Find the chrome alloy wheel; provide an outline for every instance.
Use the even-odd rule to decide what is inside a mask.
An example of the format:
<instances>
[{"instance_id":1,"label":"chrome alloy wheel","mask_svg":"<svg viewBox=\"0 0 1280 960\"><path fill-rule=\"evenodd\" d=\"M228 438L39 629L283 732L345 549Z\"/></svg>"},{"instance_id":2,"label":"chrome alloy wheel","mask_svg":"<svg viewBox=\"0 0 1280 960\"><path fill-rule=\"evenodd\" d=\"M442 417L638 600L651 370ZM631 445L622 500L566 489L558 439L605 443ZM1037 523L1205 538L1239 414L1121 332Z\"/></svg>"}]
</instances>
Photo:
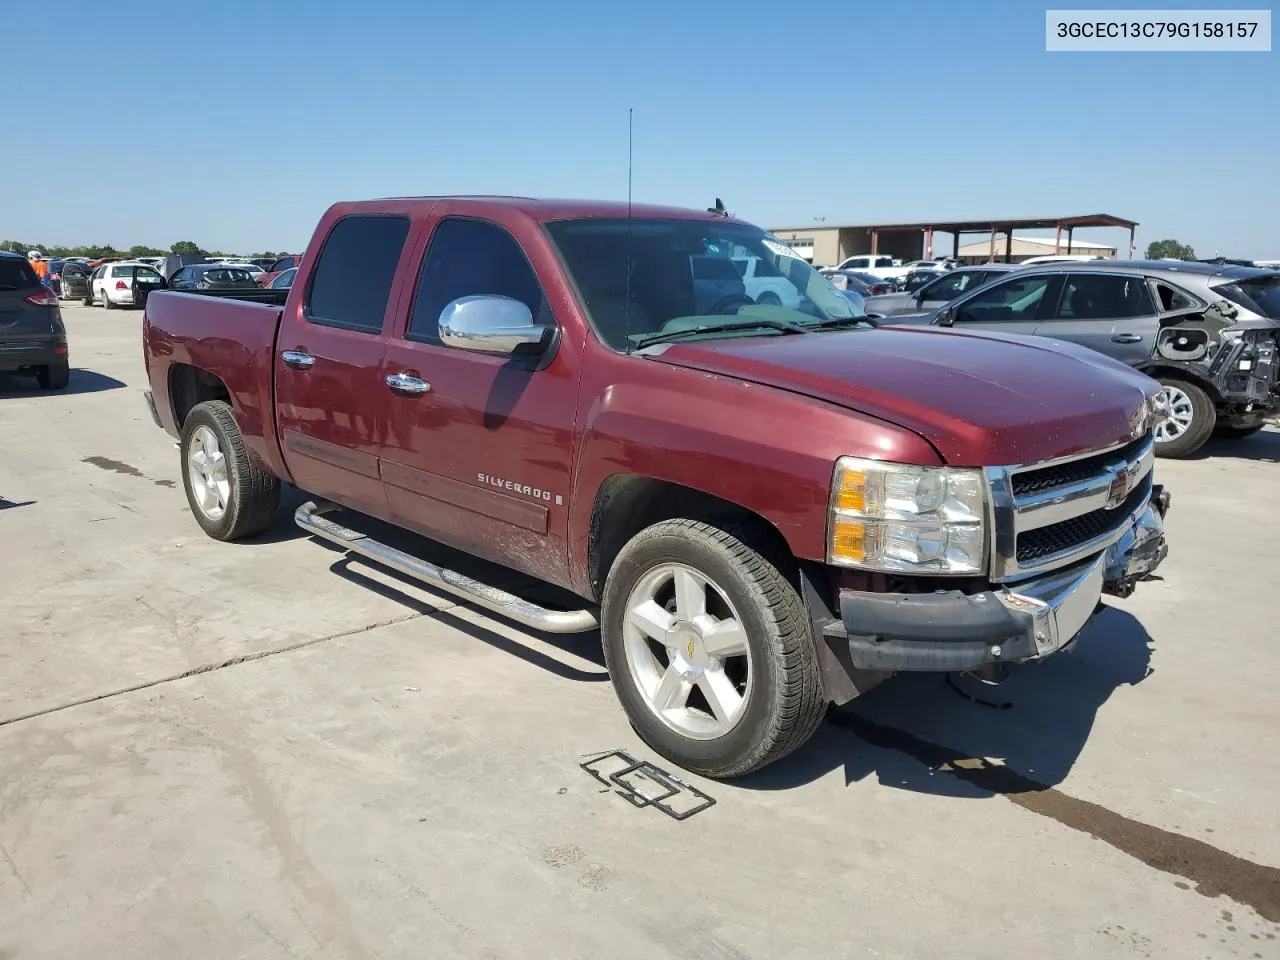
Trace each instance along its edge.
<instances>
[{"instance_id":1,"label":"chrome alloy wheel","mask_svg":"<svg viewBox=\"0 0 1280 960\"><path fill-rule=\"evenodd\" d=\"M701 740L717 739L732 730L742 717L750 692L753 665L745 627L724 590L702 573L684 564L666 563L651 569L639 580L628 598L623 629L623 646L633 681L646 705L662 722L683 736Z\"/></svg>"},{"instance_id":2,"label":"chrome alloy wheel","mask_svg":"<svg viewBox=\"0 0 1280 960\"><path fill-rule=\"evenodd\" d=\"M230 484L227 469L227 461L217 436L209 427L201 425L193 431L188 442L187 457L187 466L190 488L194 502L206 518L216 522L224 516L230 496Z\"/></svg>"},{"instance_id":3,"label":"chrome alloy wheel","mask_svg":"<svg viewBox=\"0 0 1280 960\"><path fill-rule=\"evenodd\" d=\"M1155 439L1157 443L1173 441L1182 436L1191 427L1194 416L1194 409L1191 398L1180 388L1166 384L1163 389L1170 407L1169 416L1158 425L1155 432Z\"/></svg>"}]
</instances>

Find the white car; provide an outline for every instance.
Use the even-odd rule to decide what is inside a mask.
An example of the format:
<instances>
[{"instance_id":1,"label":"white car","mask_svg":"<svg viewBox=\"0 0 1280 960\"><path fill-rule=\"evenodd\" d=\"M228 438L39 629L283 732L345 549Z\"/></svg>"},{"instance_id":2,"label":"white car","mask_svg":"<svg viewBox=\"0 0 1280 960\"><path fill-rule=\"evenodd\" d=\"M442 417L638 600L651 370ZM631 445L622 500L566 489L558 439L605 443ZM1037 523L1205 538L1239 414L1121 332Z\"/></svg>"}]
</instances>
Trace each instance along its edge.
<instances>
[{"instance_id":1,"label":"white car","mask_svg":"<svg viewBox=\"0 0 1280 960\"><path fill-rule=\"evenodd\" d=\"M801 296L796 287L771 263L758 257L733 257L732 262L742 279L746 294L758 303L778 305L793 309L800 305Z\"/></svg>"},{"instance_id":2,"label":"white car","mask_svg":"<svg viewBox=\"0 0 1280 960\"><path fill-rule=\"evenodd\" d=\"M220 263L226 266L244 270L250 273L256 281L260 276L266 272L263 268L258 265L251 262L240 260L219 260L214 262Z\"/></svg>"},{"instance_id":3,"label":"white car","mask_svg":"<svg viewBox=\"0 0 1280 960\"><path fill-rule=\"evenodd\" d=\"M103 265L95 272L91 282L91 298L94 303L101 303L104 308L109 309L135 305L134 286L135 280L145 284L160 285L162 281L159 272L151 266L137 261L126 261Z\"/></svg>"},{"instance_id":4,"label":"white car","mask_svg":"<svg viewBox=\"0 0 1280 960\"><path fill-rule=\"evenodd\" d=\"M885 255L866 254L851 257L841 262L835 269L855 271L866 273L888 280L906 277L911 271L910 267L895 265L893 258Z\"/></svg>"}]
</instances>

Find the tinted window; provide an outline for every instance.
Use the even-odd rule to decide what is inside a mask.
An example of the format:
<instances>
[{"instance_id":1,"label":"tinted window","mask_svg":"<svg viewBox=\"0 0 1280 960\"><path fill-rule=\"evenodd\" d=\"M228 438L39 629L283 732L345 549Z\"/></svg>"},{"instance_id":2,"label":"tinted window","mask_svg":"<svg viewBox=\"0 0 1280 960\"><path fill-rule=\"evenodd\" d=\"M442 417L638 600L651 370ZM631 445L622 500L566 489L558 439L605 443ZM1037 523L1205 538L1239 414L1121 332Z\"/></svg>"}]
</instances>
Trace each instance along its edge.
<instances>
[{"instance_id":1,"label":"tinted window","mask_svg":"<svg viewBox=\"0 0 1280 960\"><path fill-rule=\"evenodd\" d=\"M1051 278L1047 276L1012 279L981 290L958 306L955 322L978 322L982 323L1003 322L1034 321Z\"/></svg>"},{"instance_id":2,"label":"tinted window","mask_svg":"<svg viewBox=\"0 0 1280 960\"><path fill-rule=\"evenodd\" d=\"M272 264L269 272L277 272L289 269L295 266L293 257L280 258Z\"/></svg>"},{"instance_id":3,"label":"tinted window","mask_svg":"<svg viewBox=\"0 0 1280 960\"><path fill-rule=\"evenodd\" d=\"M949 301L963 293L975 288L981 283L982 273L978 271L963 271L949 274L932 282L921 290L922 299L933 301Z\"/></svg>"},{"instance_id":4,"label":"tinted window","mask_svg":"<svg viewBox=\"0 0 1280 960\"><path fill-rule=\"evenodd\" d=\"M270 282L271 289L289 289L296 274L296 269L292 268L283 272Z\"/></svg>"},{"instance_id":5,"label":"tinted window","mask_svg":"<svg viewBox=\"0 0 1280 960\"><path fill-rule=\"evenodd\" d=\"M1068 277L1058 311L1059 319L1094 320L1130 318L1151 315L1155 312L1144 278L1107 275L1094 275L1074 274Z\"/></svg>"},{"instance_id":6,"label":"tinted window","mask_svg":"<svg viewBox=\"0 0 1280 960\"><path fill-rule=\"evenodd\" d=\"M218 282L249 283L254 282L251 276L247 271L240 269L217 268L204 271L204 278L209 281Z\"/></svg>"},{"instance_id":7,"label":"tinted window","mask_svg":"<svg viewBox=\"0 0 1280 960\"><path fill-rule=\"evenodd\" d=\"M1234 302L1253 312L1272 319L1280 319L1280 276L1259 276L1238 281L1234 283L1212 288L1214 293L1225 296Z\"/></svg>"},{"instance_id":8,"label":"tinted window","mask_svg":"<svg viewBox=\"0 0 1280 960\"><path fill-rule=\"evenodd\" d=\"M892 258L888 257L877 257L875 264L876 268L884 268L893 266Z\"/></svg>"},{"instance_id":9,"label":"tinted window","mask_svg":"<svg viewBox=\"0 0 1280 960\"><path fill-rule=\"evenodd\" d=\"M391 287L410 225L408 217L366 216L348 216L339 221L328 235L315 266L307 299L306 316L311 322L373 332L381 330Z\"/></svg>"},{"instance_id":10,"label":"tinted window","mask_svg":"<svg viewBox=\"0 0 1280 960\"><path fill-rule=\"evenodd\" d=\"M1189 296L1178 290L1163 283L1155 283L1160 302L1160 309L1166 312L1185 309L1190 309L1196 306L1196 302Z\"/></svg>"},{"instance_id":11,"label":"tinted window","mask_svg":"<svg viewBox=\"0 0 1280 960\"><path fill-rule=\"evenodd\" d=\"M444 219L436 228L423 262L407 335L412 339L439 343L438 328L440 314L449 303L463 296L492 295L509 297L524 303L539 322L550 322L542 289L530 264L517 243L506 231L491 223L460 219ZM731 266L729 274L738 279Z\"/></svg>"},{"instance_id":12,"label":"tinted window","mask_svg":"<svg viewBox=\"0 0 1280 960\"><path fill-rule=\"evenodd\" d=\"M36 289L42 285L38 276L28 262L24 259L0 257L0 291Z\"/></svg>"}]
</instances>

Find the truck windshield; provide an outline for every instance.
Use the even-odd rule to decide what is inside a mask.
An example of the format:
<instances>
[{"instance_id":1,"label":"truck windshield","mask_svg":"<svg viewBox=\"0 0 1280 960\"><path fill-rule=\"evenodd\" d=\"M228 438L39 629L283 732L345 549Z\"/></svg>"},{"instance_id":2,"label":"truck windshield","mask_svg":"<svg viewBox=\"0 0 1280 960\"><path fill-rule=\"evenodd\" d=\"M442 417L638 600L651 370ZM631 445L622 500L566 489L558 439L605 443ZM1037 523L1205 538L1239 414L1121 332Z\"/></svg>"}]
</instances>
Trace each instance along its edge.
<instances>
[{"instance_id":1,"label":"truck windshield","mask_svg":"<svg viewBox=\"0 0 1280 960\"><path fill-rule=\"evenodd\" d=\"M690 337L776 336L789 326L832 327L835 320L856 321L862 311L786 245L757 227L735 222L642 218L594 218L551 222L546 229L560 253L597 335L614 350L628 351L657 334L673 334L687 330ZM769 321L758 326L728 324L732 319Z\"/></svg>"}]
</instances>

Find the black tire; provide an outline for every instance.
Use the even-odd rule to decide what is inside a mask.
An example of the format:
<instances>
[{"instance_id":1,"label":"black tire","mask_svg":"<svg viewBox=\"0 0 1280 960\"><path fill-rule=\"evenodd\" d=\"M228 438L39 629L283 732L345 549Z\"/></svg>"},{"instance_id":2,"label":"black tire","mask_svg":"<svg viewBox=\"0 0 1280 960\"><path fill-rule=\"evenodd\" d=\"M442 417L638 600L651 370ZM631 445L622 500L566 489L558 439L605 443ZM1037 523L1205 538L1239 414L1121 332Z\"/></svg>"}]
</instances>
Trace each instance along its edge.
<instances>
[{"instance_id":1,"label":"black tire","mask_svg":"<svg viewBox=\"0 0 1280 960\"><path fill-rule=\"evenodd\" d=\"M759 304L777 306L781 306L781 299L777 294L771 291L765 291L755 300Z\"/></svg>"},{"instance_id":2,"label":"black tire","mask_svg":"<svg viewBox=\"0 0 1280 960\"><path fill-rule=\"evenodd\" d=\"M1159 378L1162 385L1177 389L1187 396L1192 405L1192 420L1183 433L1171 440L1155 443L1155 452L1157 456L1170 459L1186 458L1198 451L1214 432L1217 417L1215 403L1201 387L1187 381L1169 378Z\"/></svg>"},{"instance_id":3,"label":"black tire","mask_svg":"<svg viewBox=\"0 0 1280 960\"><path fill-rule=\"evenodd\" d=\"M102 305L105 310L113 310L115 307L110 300L105 286L102 293Z\"/></svg>"},{"instance_id":4,"label":"black tire","mask_svg":"<svg viewBox=\"0 0 1280 960\"><path fill-rule=\"evenodd\" d=\"M180 462L184 488L192 514L205 533L216 540L231 541L248 537L268 529L272 524L279 506L280 490L279 480L254 462L249 456L230 405L223 401L206 401L195 406L185 419L180 445ZM211 518L200 508L193 493L188 458L192 435L201 427L207 427L216 437L226 461L226 473L229 489L225 510L219 518Z\"/></svg>"},{"instance_id":5,"label":"black tire","mask_svg":"<svg viewBox=\"0 0 1280 960\"><path fill-rule=\"evenodd\" d=\"M85 295L82 301L83 306L88 307L94 307L96 304L91 288Z\"/></svg>"},{"instance_id":6,"label":"black tire","mask_svg":"<svg viewBox=\"0 0 1280 960\"><path fill-rule=\"evenodd\" d=\"M69 380L69 364L66 360L38 368L36 373L37 381L41 389L48 390L61 390L67 387Z\"/></svg>"},{"instance_id":7,"label":"black tire","mask_svg":"<svg viewBox=\"0 0 1280 960\"><path fill-rule=\"evenodd\" d=\"M763 768L805 744L822 721L827 705L809 619L793 584L754 544L759 540L754 526L733 520L717 524L677 518L650 526L631 539L621 550L607 577L602 602L602 637L606 662L618 697L638 735L661 756L686 769L712 778L732 778ZM730 600L745 630L751 663L742 715L726 733L713 739L700 739L680 733L660 719L645 700L626 654L622 629L630 595L645 574L668 562L692 568L714 582Z\"/></svg>"},{"instance_id":8,"label":"black tire","mask_svg":"<svg viewBox=\"0 0 1280 960\"><path fill-rule=\"evenodd\" d=\"M1255 434L1264 427L1265 423L1250 426L1220 425L1215 427L1213 434L1214 438L1228 440L1246 438Z\"/></svg>"}]
</instances>

